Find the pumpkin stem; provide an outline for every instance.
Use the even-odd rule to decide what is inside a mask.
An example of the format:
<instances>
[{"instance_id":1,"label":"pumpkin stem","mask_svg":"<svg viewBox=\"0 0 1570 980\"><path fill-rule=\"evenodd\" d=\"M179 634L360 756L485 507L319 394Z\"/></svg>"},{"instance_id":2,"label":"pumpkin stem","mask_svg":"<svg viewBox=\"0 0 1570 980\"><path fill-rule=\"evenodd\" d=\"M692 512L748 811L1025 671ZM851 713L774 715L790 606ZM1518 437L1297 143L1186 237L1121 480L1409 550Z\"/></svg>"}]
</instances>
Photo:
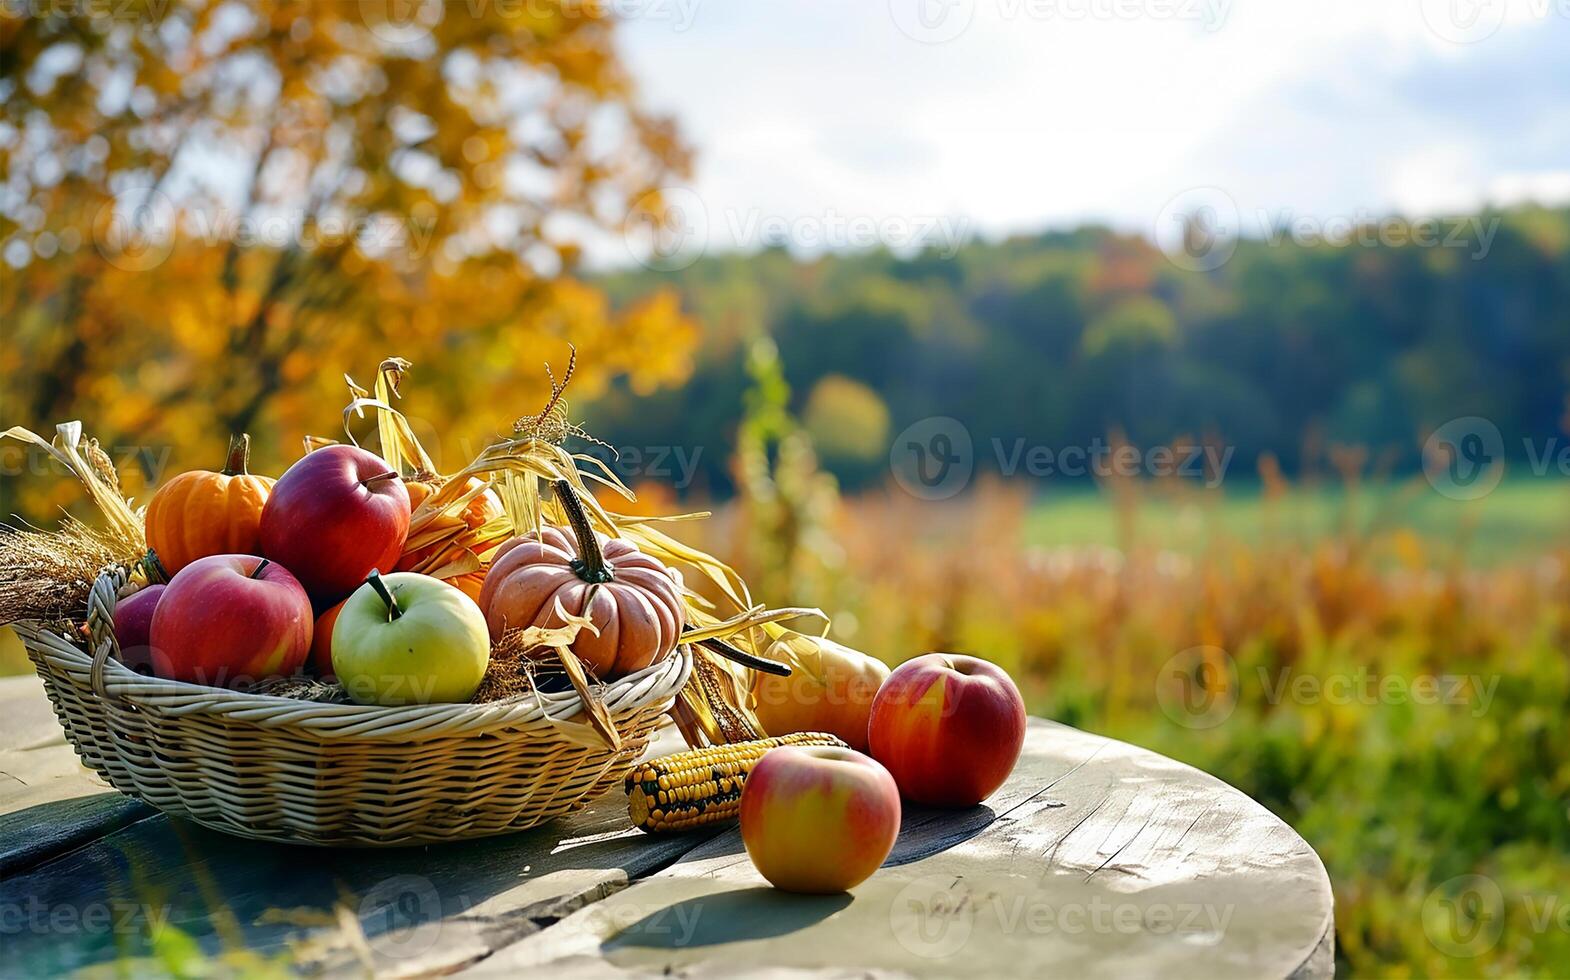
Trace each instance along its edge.
<instances>
[{"instance_id":1,"label":"pumpkin stem","mask_svg":"<svg viewBox=\"0 0 1570 980\"><path fill-rule=\"evenodd\" d=\"M270 559L262 558L247 577L250 579L258 579L261 574L271 563Z\"/></svg>"},{"instance_id":2,"label":"pumpkin stem","mask_svg":"<svg viewBox=\"0 0 1570 980\"><path fill-rule=\"evenodd\" d=\"M374 568L369 574L367 582L388 607L389 622L396 620L401 617L402 613L395 597L387 587L378 570Z\"/></svg>"},{"instance_id":3,"label":"pumpkin stem","mask_svg":"<svg viewBox=\"0 0 1570 980\"><path fill-rule=\"evenodd\" d=\"M590 583L606 583L614 580L614 573L606 562L596 535L589 521L587 514L572 485L566 480L556 480L553 484L557 497L577 538L579 555L572 563L573 571L584 581Z\"/></svg>"},{"instance_id":4,"label":"pumpkin stem","mask_svg":"<svg viewBox=\"0 0 1570 980\"><path fill-rule=\"evenodd\" d=\"M170 574L162 563L155 550L150 548L145 556L136 563L144 570L150 584L166 583L172 578Z\"/></svg>"},{"instance_id":5,"label":"pumpkin stem","mask_svg":"<svg viewBox=\"0 0 1570 980\"><path fill-rule=\"evenodd\" d=\"M248 475L248 468L250 437L248 433L231 434L226 464L220 472L225 476Z\"/></svg>"}]
</instances>

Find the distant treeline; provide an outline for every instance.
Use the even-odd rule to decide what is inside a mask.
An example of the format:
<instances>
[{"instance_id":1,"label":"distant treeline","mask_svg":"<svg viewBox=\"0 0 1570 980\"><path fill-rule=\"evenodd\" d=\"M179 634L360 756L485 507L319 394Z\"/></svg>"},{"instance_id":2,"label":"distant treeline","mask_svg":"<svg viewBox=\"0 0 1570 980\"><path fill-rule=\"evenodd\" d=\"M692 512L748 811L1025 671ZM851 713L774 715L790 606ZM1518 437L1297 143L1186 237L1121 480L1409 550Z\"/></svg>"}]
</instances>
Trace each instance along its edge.
<instances>
[{"instance_id":1,"label":"distant treeline","mask_svg":"<svg viewBox=\"0 0 1570 980\"><path fill-rule=\"evenodd\" d=\"M1186 271L1143 239L1095 227L967 245L951 258L878 252L799 259L782 249L707 257L676 273L622 272L603 282L614 298L626 302L659 284L675 284L707 332L689 383L650 397L613 389L589 407L591 431L633 451L624 469L679 482L685 470L699 490L727 492L730 450L748 382L743 366L749 341L766 334L777 344L796 410L815 436L826 465L850 486L883 480L894 435L923 418L951 415L969 429L981 469L1031 448L1092 450L1115 434L1142 448L1196 439L1231 449L1233 474L1252 474L1262 454L1272 454L1287 474L1323 468L1333 445L1359 445L1397 471L1421 466L1421 446L1433 429L1457 417L1480 416L1498 426L1507 456L1538 459L1570 423L1570 209L1530 208L1464 218L1492 232L1485 250L1477 240L1412 244L1294 244L1289 235L1239 242L1231 258L1212 271Z\"/></svg>"}]
</instances>

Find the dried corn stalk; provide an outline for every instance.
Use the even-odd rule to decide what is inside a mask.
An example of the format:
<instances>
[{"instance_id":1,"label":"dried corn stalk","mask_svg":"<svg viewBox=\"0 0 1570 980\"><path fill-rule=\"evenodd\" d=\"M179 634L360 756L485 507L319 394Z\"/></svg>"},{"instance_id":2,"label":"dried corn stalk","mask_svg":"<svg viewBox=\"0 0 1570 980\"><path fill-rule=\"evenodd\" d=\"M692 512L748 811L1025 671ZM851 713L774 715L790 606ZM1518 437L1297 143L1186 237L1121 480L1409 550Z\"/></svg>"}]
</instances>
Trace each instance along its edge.
<instances>
[{"instance_id":1,"label":"dried corn stalk","mask_svg":"<svg viewBox=\"0 0 1570 980\"><path fill-rule=\"evenodd\" d=\"M27 619L56 619L80 616L94 579L107 564L134 564L147 553L141 512L134 509L121 493L115 468L93 438L84 440L80 421L58 424L53 441L18 426L0 432L0 438L10 438L42 448L78 480L107 523L103 529L86 525L68 516L58 529L49 531L0 525L0 624Z\"/></svg>"},{"instance_id":2,"label":"dried corn stalk","mask_svg":"<svg viewBox=\"0 0 1570 980\"><path fill-rule=\"evenodd\" d=\"M394 356L380 363L372 391L347 378L352 398L343 413L346 433L351 419L374 411L382 456L403 475L433 488L412 511L405 557L419 556L410 567L435 577L478 582L498 546L514 536L567 520L557 500L542 493L542 484L565 479L577 492L593 524L607 534L626 538L663 564L712 583L720 599L712 603L684 583L682 589L695 668L672 713L691 745L713 744L755 738L760 732L748 704L753 669L704 647L722 638L748 658L764 658L774 640L791 633L782 622L823 613L812 609L769 609L755 601L743 577L724 562L665 533L664 526L709 516L699 513L660 517L631 517L607 510L589 488L593 482L630 501L637 498L600 459L563 448L568 438L594 439L569 420L564 394L575 364L575 352L560 383L551 375L552 395L540 413L515 420L510 436L488 446L460 471L442 476L394 402L411 364ZM110 523L104 533L70 522L58 532L16 532L0 545L0 616L75 603L77 583L88 583L105 563L136 563L146 552L140 517L121 496L112 472L93 442L82 445L79 423L66 423L52 443L20 428L2 434L42 446L76 475ZM570 726L585 739L615 739L614 728L595 694L596 682L570 652L571 637L549 631L550 635L527 635L504 641L499 650L520 644L522 659L560 661L586 705L588 724ZM477 520L475 507L493 493L501 505ZM305 437L306 452L334 443L329 438ZM773 648L791 659L801 655L797 645L781 644ZM50 587L27 593L22 579ZM20 544L20 535L44 534Z\"/></svg>"}]
</instances>

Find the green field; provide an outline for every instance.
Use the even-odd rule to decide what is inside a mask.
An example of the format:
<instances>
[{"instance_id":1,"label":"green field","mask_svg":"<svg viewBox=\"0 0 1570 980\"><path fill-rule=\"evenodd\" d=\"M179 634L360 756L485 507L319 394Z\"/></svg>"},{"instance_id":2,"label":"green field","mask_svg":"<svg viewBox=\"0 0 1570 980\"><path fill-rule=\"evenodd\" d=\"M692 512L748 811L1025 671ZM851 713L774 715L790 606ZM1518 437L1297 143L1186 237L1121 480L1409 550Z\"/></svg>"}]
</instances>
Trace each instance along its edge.
<instances>
[{"instance_id":1,"label":"green field","mask_svg":"<svg viewBox=\"0 0 1570 980\"><path fill-rule=\"evenodd\" d=\"M1131 515L1119 510L1110 494L1093 488L1048 489L1040 494L1025 523L1025 544L1034 547L1125 547L1128 533L1140 545L1194 554L1223 539L1243 543L1309 543L1332 536L1409 528L1431 547L1473 565L1490 566L1570 545L1570 481L1537 479L1507 480L1487 496L1475 501L1455 501L1433 492L1420 478L1351 490L1342 486L1296 487L1277 500L1268 500L1258 484L1212 490L1186 490L1179 495L1143 492ZM9 630L0 630L0 676L30 670L19 642Z\"/></svg>"},{"instance_id":2,"label":"green field","mask_svg":"<svg viewBox=\"0 0 1570 980\"><path fill-rule=\"evenodd\" d=\"M1491 493L1475 501L1457 501L1436 493L1420 478L1350 490L1340 485L1297 487L1270 501L1257 484L1213 490L1188 489L1179 494L1142 493L1130 516L1112 504L1112 496L1094 488L1047 490L1040 494L1026 524L1027 543L1036 546L1126 546L1128 534L1141 545L1195 554L1224 539L1244 543L1311 543L1335 535L1360 537L1404 528L1413 532L1431 549L1467 564L1489 566L1570 544L1570 481L1522 478L1503 482Z\"/></svg>"}]
</instances>

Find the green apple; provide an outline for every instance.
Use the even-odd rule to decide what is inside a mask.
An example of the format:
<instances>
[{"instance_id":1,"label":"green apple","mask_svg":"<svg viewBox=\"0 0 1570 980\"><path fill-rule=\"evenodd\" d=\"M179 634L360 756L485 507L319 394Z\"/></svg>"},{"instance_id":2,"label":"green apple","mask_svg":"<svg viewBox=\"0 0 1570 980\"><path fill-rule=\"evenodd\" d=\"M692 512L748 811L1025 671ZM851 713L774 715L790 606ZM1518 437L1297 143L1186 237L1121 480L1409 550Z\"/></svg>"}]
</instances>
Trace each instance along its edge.
<instances>
[{"instance_id":1,"label":"green apple","mask_svg":"<svg viewBox=\"0 0 1570 980\"><path fill-rule=\"evenodd\" d=\"M430 576L406 571L382 576L373 570L367 581L346 600L334 626L331 647L333 672L357 703L393 706L415 704L467 702L474 694L485 674L489 656L489 631L483 614L474 601L454 586Z\"/></svg>"}]
</instances>

